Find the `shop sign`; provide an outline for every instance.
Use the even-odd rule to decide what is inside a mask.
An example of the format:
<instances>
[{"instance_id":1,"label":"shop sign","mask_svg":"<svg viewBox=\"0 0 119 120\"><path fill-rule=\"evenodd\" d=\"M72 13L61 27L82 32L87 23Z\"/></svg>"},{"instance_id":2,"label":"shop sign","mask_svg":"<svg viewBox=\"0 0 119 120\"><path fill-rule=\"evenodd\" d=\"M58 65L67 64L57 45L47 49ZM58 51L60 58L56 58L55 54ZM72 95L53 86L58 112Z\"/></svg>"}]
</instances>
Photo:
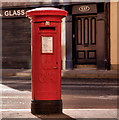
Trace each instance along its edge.
<instances>
[{"instance_id":1,"label":"shop sign","mask_svg":"<svg viewBox=\"0 0 119 120\"><path fill-rule=\"evenodd\" d=\"M0 17L6 18L13 17L25 17L26 11L29 9L14 9L10 10L0 10Z\"/></svg>"}]
</instances>

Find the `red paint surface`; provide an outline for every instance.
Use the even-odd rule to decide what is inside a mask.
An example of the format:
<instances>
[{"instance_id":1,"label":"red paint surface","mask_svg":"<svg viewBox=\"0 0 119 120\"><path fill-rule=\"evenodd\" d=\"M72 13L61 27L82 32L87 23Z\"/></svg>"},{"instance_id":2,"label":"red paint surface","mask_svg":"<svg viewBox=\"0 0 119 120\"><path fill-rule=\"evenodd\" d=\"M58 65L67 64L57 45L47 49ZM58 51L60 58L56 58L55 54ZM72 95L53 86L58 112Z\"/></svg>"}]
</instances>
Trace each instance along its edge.
<instances>
[{"instance_id":1,"label":"red paint surface","mask_svg":"<svg viewBox=\"0 0 119 120\"><path fill-rule=\"evenodd\" d=\"M31 18L32 30L32 99L35 100L61 100L61 20L65 15L66 17L67 12L59 9L47 10L43 10L39 9L41 10L32 10L27 12L27 16ZM47 37L53 37L53 53L42 53L42 36ZM46 29L40 30L40 27L55 27L55 30ZM45 25L45 21L50 21L50 25ZM53 69L56 68L58 69Z\"/></svg>"}]
</instances>

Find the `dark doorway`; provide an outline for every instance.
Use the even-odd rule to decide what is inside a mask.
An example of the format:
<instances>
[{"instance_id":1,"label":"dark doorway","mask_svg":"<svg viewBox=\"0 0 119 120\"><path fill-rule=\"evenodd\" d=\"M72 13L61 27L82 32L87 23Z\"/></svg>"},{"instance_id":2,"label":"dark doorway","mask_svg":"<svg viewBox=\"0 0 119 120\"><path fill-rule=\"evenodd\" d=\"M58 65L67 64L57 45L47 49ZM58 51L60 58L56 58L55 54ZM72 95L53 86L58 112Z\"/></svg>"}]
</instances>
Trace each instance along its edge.
<instances>
[{"instance_id":1,"label":"dark doorway","mask_svg":"<svg viewBox=\"0 0 119 120\"><path fill-rule=\"evenodd\" d=\"M30 61L31 49L30 51L31 41L30 24L28 19L23 17L24 18L3 18L2 21L2 65L3 69L10 68L8 69L14 68L18 69L23 68L30 68Z\"/></svg>"}]
</instances>

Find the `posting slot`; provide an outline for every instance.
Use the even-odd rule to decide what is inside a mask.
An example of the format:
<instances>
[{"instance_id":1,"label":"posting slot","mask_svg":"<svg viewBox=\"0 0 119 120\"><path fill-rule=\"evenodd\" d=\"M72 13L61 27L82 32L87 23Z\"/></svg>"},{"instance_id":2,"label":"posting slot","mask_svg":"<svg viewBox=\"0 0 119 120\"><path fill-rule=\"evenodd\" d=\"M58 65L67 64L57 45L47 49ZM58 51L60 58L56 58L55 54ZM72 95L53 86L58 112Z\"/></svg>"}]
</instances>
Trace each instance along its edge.
<instances>
[{"instance_id":1,"label":"posting slot","mask_svg":"<svg viewBox=\"0 0 119 120\"><path fill-rule=\"evenodd\" d=\"M55 31L55 27L40 27L40 29L39 27L40 31Z\"/></svg>"}]
</instances>

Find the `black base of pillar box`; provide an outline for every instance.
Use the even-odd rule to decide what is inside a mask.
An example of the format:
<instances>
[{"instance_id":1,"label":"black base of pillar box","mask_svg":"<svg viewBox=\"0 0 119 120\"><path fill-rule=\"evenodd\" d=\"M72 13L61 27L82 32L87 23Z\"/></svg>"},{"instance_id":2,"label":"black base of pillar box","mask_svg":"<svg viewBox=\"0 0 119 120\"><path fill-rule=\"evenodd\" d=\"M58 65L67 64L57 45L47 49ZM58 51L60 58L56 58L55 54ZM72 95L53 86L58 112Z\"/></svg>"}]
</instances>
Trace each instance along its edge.
<instances>
[{"instance_id":1,"label":"black base of pillar box","mask_svg":"<svg viewBox=\"0 0 119 120\"><path fill-rule=\"evenodd\" d=\"M33 100L31 104L31 113L34 114L40 114L38 115L45 114L61 114L62 112L62 100Z\"/></svg>"}]
</instances>

